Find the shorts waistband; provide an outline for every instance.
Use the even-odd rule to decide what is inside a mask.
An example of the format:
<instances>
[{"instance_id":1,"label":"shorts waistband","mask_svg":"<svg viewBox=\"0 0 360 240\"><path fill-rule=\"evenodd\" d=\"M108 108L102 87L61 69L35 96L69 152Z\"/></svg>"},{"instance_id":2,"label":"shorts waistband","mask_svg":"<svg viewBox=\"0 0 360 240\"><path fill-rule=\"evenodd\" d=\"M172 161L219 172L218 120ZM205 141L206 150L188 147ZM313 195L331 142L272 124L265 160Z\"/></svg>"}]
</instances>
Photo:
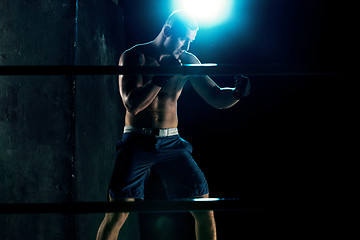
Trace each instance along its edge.
<instances>
[{"instance_id":1,"label":"shorts waistband","mask_svg":"<svg viewBox=\"0 0 360 240\"><path fill-rule=\"evenodd\" d=\"M178 129L176 128L168 128L160 129L144 128L140 128L129 126L125 126L124 129L124 133L136 133L150 136L165 137L178 135Z\"/></svg>"}]
</instances>

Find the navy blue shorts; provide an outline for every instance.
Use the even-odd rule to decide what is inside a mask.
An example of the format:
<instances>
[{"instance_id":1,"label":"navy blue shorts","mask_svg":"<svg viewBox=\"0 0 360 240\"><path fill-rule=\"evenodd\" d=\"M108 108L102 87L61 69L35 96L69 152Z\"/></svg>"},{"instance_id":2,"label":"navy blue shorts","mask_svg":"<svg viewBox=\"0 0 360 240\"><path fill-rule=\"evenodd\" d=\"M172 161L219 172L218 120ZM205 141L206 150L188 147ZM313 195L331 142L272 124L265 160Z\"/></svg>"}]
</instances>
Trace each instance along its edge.
<instances>
[{"instance_id":1,"label":"navy blue shorts","mask_svg":"<svg viewBox=\"0 0 360 240\"><path fill-rule=\"evenodd\" d=\"M117 145L117 158L113 173L109 187L109 193L112 199L130 198L144 199L144 190L151 171L156 171L164 185L169 199L176 199L196 197L208 194L208 187L207 182L203 173L193 159L191 155L193 146L178 135L165 137L159 137L143 135L135 133L125 133L122 139Z\"/></svg>"}]
</instances>

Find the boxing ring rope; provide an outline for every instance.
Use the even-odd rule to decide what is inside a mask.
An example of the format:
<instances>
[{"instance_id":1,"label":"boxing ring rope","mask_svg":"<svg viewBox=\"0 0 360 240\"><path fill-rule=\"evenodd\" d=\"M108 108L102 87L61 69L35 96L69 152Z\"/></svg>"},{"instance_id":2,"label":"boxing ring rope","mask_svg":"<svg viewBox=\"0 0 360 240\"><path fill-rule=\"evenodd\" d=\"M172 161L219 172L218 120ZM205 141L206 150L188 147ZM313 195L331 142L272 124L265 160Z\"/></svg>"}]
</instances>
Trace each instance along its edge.
<instances>
[{"instance_id":1,"label":"boxing ring rope","mask_svg":"<svg viewBox=\"0 0 360 240\"><path fill-rule=\"evenodd\" d=\"M209 63L207 64L185 64L182 66L126 66L128 67L120 66L50 66L0 66L0 75L54 75L125 75L123 74L134 75L138 74L147 75L180 75L189 76L187 75L200 76L206 75L215 76L233 76L243 74L249 76L261 77L280 76L346 76L359 75L359 71L347 67L335 65L328 65L324 66L318 65L291 65L281 64L259 65L243 65L215 64Z\"/></svg>"},{"instance_id":2,"label":"boxing ring rope","mask_svg":"<svg viewBox=\"0 0 360 240\"><path fill-rule=\"evenodd\" d=\"M237 199L211 198L203 198L199 199L167 200L151 200L128 202L72 202L50 203L13 203L0 204L0 214L18 214L59 213L71 213L76 214L93 213L116 212L177 212L200 211L210 210L221 211L270 211L271 209L265 206L256 206L253 201Z\"/></svg>"},{"instance_id":3,"label":"boxing ring rope","mask_svg":"<svg viewBox=\"0 0 360 240\"><path fill-rule=\"evenodd\" d=\"M331 65L324 66L316 65L286 65L282 64L258 65L236 65L214 64L186 64L182 66L163 66L159 67L147 66L132 67L114 66L0 66L0 76L6 76L11 75L15 76L42 75L122 75L126 74L133 75L139 74L146 75L165 75L202 76L206 75L215 76L233 76L243 74L249 76L260 77L283 76L360 76L359 71L347 67ZM72 202L50 203L4 203L0 204L0 214L26 214L49 213L92 213L115 212L173 212L196 211L212 210L225 211L271 211L271 208L262 205L263 203L240 199L203 198L205 199L192 199L165 201L158 201L150 200L130 202Z\"/></svg>"}]
</instances>

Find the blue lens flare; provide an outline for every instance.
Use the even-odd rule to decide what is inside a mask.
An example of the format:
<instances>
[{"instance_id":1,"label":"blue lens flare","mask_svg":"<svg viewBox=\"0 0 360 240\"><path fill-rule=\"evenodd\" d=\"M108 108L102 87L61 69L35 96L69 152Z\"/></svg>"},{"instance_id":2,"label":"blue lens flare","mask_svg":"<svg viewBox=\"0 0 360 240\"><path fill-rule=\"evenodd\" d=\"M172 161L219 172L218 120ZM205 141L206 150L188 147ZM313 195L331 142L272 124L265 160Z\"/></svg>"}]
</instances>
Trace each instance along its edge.
<instances>
[{"instance_id":1,"label":"blue lens flare","mask_svg":"<svg viewBox=\"0 0 360 240\"><path fill-rule=\"evenodd\" d=\"M173 0L173 9L181 9L185 10L194 16L197 20L201 28L202 27L210 27L218 25L224 22L230 17L233 7L234 0Z\"/></svg>"}]
</instances>

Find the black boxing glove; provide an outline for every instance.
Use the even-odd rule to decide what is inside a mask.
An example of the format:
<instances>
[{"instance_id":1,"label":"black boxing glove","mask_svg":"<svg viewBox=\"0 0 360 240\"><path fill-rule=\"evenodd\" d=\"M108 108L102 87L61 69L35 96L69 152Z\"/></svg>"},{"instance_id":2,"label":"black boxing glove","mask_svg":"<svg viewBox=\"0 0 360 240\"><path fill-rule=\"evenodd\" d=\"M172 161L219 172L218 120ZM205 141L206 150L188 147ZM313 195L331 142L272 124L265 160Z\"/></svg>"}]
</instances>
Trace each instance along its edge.
<instances>
[{"instance_id":1,"label":"black boxing glove","mask_svg":"<svg viewBox=\"0 0 360 240\"><path fill-rule=\"evenodd\" d=\"M235 99L239 100L248 96L250 93L251 86L249 78L243 75L239 75L241 76L235 76L235 80L236 80L235 84L234 97Z\"/></svg>"},{"instance_id":2,"label":"black boxing glove","mask_svg":"<svg viewBox=\"0 0 360 240\"><path fill-rule=\"evenodd\" d=\"M159 65L162 66L180 66L182 65L180 60L175 58L174 56L165 56L159 61ZM160 87L163 87L171 77L169 76L154 76L152 80L152 83Z\"/></svg>"}]
</instances>

